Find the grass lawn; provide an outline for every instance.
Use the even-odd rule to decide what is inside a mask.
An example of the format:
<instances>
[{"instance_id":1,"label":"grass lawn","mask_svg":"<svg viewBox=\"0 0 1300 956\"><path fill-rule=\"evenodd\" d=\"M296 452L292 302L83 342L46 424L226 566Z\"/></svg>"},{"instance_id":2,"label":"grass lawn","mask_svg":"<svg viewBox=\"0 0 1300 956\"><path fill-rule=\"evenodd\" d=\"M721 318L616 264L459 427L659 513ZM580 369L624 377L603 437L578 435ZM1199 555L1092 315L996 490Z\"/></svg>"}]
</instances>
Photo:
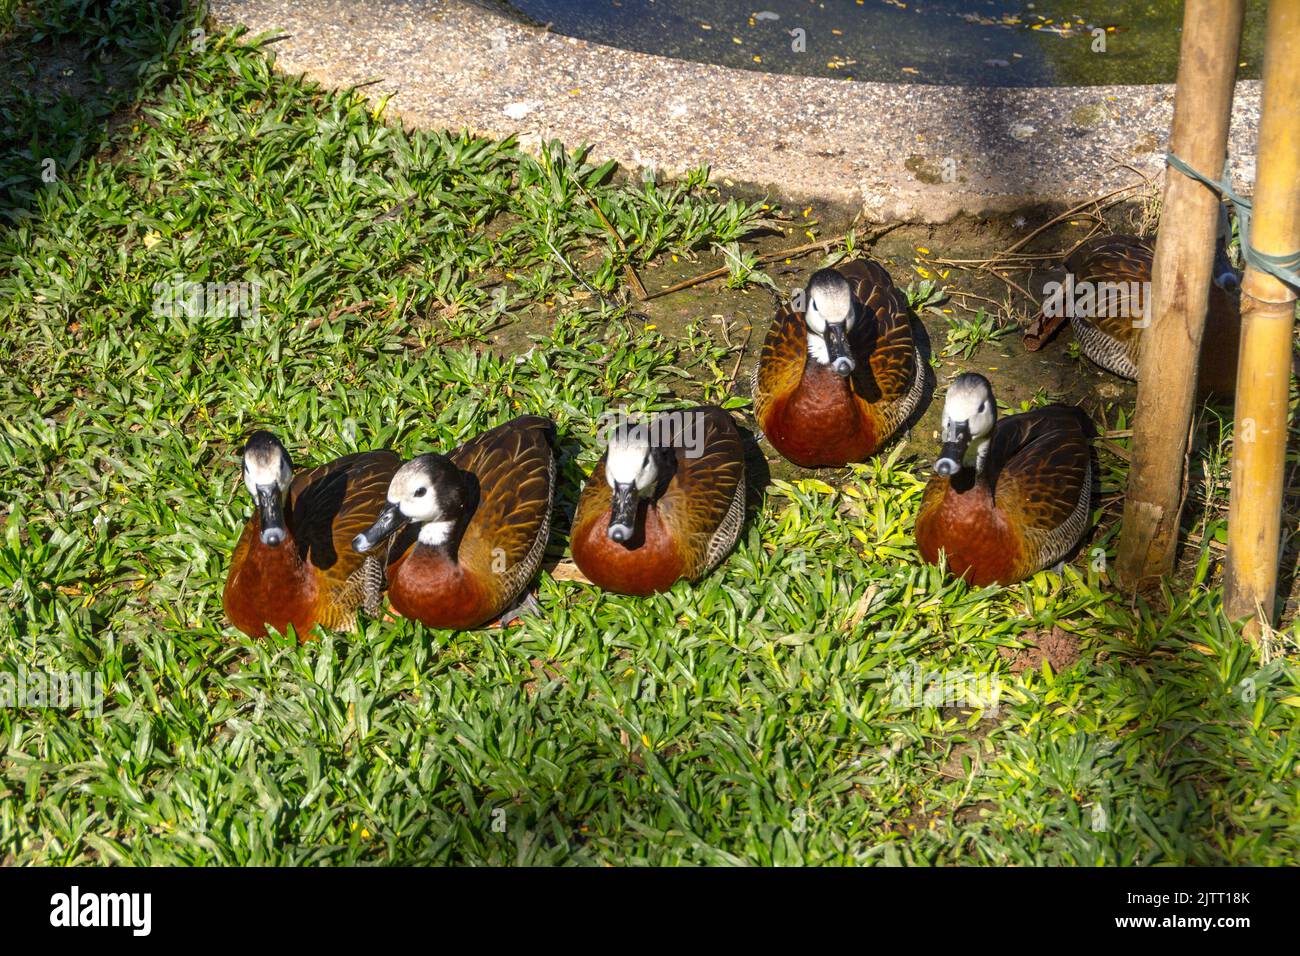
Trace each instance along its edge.
<instances>
[{"instance_id":1,"label":"grass lawn","mask_svg":"<svg viewBox=\"0 0 1300 956\"><path fill-rule=\"evenodd\" d=\"M245 36L200 36L152 3L101 5L62 0L38 15L0 0L16 20L0 46L22 54L0 93L0 120L17 130L0 152L0 525L0 672L99 672L106 687L102 713L19 707L0 710L0 861L19 864L572 863L1006 863L1011 864L1292 863L1300 850L1300 681L1294 625L1252 650L1224 619L1210 534L1158 600L1132 602L1110 585L1100 549L1114 550L1114 509L1074 565L1011 588L972 589L921 563L911 540L930 444L921 434L831 483L812 477L773 483L733 556L705 582L647 600L608 595L544 571L537 590L544 613L510 629L451 634L399 619L300 646L291 637L253 641L223 623L220 594L229 555L251 505L239 479L238 448L255 427L274 429L301 464L381 445L409 454L443 448L525 411L552 415L564 441L562 514L548 567L560 560L577 486L597 457L598 416L608 408L660 409L706 398L748 415L747 385L707 317L682 329L651 328L639 315L625 273L741 241L769 210L717 193L704 174L658 184L593 165L558 144L532 159L510 143L401 129L355 93L331 93L273 72L268 48ZM155 307L189 283L245 283L258 294L255 316ZM1228 436L1199 452L1197 473L1218 477L1218 498L1195 507L1222 510ZM901 690L937 679L962 699L909 699ZM1022 649L1034 641L1064 648L1057 671ZM972 686L1001 693L987 708L970 707ZM1122 459L1112 459L1103 488L1122 490Z\"/></svg>"}]
</instances>

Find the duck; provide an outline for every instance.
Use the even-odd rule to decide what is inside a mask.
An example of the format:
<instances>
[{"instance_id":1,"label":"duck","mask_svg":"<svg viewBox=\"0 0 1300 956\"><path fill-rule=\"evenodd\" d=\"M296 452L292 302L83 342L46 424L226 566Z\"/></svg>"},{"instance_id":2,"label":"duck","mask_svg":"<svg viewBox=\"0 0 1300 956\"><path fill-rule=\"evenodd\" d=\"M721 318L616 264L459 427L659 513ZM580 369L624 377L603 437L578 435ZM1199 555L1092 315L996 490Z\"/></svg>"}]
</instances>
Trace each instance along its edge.
<instances>
[{"instance_id":1,"label":"duck","mask_svg":"<svg viewBox=\"0 0 1300 956\"><path fill-rule=\"evenodd\" d=\"M463 443L448 455L431 452L412 458L397 469L387 487L386 502L371 524L354 537L351 547L359 554L386 553L389 603L398 614L436 629L465 630L512 621L536 604L521 600L540 567L549 538L556 490L556 428L549 418L529 414L496 426Z\"/></svg>"},{"instance_id":2,"label":"duck","mask_svg":"<svg viewBox=\"0 0 1300 956\"><path fill-rule=\"evenodd\" d=\"M727 411L709 404L685 410L662 413L647 421L637 421L623 414L606 423L607 447L581 491L572 524L571 551L575 565L593 584L607 591L643 597L670 589L678 580L698 581L719 565L735 545L745 520L746 478L744 447L739 429Z\"/></svg>"},{"instance_id":3,"label":"duck","mask_svg":"<svg viewBox=\"0 0 1300 956\"><path fill-rule=\"evenodd\" d=\"M1073 307L1065 309L1082 355L1108 372L1133 382L1139 378L1140 343L1152 275L1154 248L1150 241L1126 233L1092 237L1080 243L1065 256L1066 283L1060 288L1064 294L1074 294ZM1198 392L1201 397L1234 395L1241 326L1238 295L1239 281L1231 265L1221 238L1217 248L1198 372ZM1061 308L1051 317L1045 307L1043 322L1046 326L1059 325Z\"/></svg>"},{"instance_id":4,"label":"duck","mask_svg":"<svg viewBox=\"0 0 1300 956\"><path fill-rule=\"evenodd\" d=\"M783 307L777 312L750 380L756 420L771 445L786 459L805 468L836 467L869 459L889 441L919 406L924 392L924 364L917 347L906 301L880 263L861 258L839 268L824 268L814 273L794 305L806 305L806 311Z\"/></svg>"},{"instance_id":5,"label":"duck","mask_svg":"<svg viewBox=\"0 0 1300 956\"><path fill-rule=\"evenodd\" d=\"M942 419L942 445L923 495L915 527L917 545L923 560L936 565L945 554L949 571L976 586L1012 584L1059 562L1078 545L1089 526L1092 491L1091 422L1078 406L1055 404L999 419L991 383L978 373L964 373L953 380L946 394Z\"/></svg>"},{"instance_id":6,"label":"duck","mask_svg":"<svg viewBox=\"0 0 1300 956\"><path fill-rule=\"evenodd\" d=\"M385 578L385 567L380 559L356 554L350 546L353 536L371 524L385 505L385 491L401 460L395 453L383 449L344 456L294 475L292 459L280 440L269 431L255 431L242 449L242 479L256 506L234 549L223 593L223 608L230 623L250 637L265 638L270 628L285 634L291 626L301 642L309 640L317 626L343 631L355 629L359 608L377 614Z\"/></svg>"}]
</instances>

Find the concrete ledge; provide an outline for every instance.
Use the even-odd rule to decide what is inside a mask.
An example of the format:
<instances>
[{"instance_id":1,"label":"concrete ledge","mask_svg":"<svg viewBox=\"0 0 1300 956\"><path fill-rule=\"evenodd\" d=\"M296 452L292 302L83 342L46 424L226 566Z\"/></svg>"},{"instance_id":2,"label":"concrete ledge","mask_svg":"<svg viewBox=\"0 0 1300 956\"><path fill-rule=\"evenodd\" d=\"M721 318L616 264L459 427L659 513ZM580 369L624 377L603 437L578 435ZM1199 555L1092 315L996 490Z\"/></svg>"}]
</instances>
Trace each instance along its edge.
<instances>
[{"instance_id":1,"label":"concrete ledge","mask_svg":"<svg viewBox=\"0 0 1300 956\"><path fill-rule=\"evenodd\" d=\"M957 215L999 212L1043 202L1079 202L1131 182L1135 179L1118 161L1159 178L1172 112L1172 85L1032 89L948 87L858 82L758 73L640 54L572 39L515 23L456 0L212 0L216 22L290 34L275 45L280 68L338 87L377 81L364 91L374 99L391 96L389 109L413 126L467 129L491 137L519 136L526 149L550 138L593 145L593 158L674 174L707 163L716 176L765 187L791 199L817 199L859 207L870 221L944 222ZM1261 90L1259 81L1241 81L1237 88L1231 136L1232 172L1237 188L1251 191Z\"/></svg>"}]
</instances>

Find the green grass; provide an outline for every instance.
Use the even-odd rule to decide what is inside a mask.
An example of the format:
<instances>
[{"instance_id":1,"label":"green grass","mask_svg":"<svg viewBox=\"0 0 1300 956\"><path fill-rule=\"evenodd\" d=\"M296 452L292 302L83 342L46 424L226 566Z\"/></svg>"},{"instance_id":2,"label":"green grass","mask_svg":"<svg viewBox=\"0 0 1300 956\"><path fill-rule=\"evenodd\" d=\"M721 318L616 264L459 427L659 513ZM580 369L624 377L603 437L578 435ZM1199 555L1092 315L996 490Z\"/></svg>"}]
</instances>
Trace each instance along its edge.
<instances>
[{"instance_id":1,"label":"green grass","mask_svg":"<svg viewBox=\"0 0 1300 956\"><path fill-rule=\"evenodd\" d=\"M920 563L910 535L922 485L923 435L830 485L813 478L774 483L733 556L702 584L641 601L540 575L541 615L511 629L451 634L396 620L299 647L292 639L251 640L223 624L219 595L230 551L250 508L236 465L241 439L257 426L275 429L302 463L387 444L406 454L453 444L523 410L552 414L563 438L564 509L595 458L598 415L608 407L663 408L702 396L744 409L729 383L731 360L703 323L649 330L635 313L622 268L744 243L761 210L717 195L702 172L681 182L626 181L555 144L534 160L507 143L406 130L382 121L359 95L333 94L273 73L266 53L226 36L192 52L184 25L142 18L134 25L136 107L107 126L114 97L83 102L77 115L35 111L51 93L14 87L0 104L32 133L0 157L15 213L0 242L0 487L0 670L98 671L108 689L102 715L38 708L0 709L0 860L15 863L1285 863L1300 853L1300 680L1293 629L1253 652L1223 619L1210 546L1156 605L1132 604L1107 582L1105 552L1012 588L971 589ZM258 283L258 318L154 314L153 299L178 274L187 282ZM895 705L897 687L914 668L999 681L997 710ZM1079 663L1012 674L1001 652L1053 623L1079 640ZM96 62L121 30L67 5L55 31ZM1197 462L1196 528L1212 538L1226 464L1219 449ZM57 183L43 184L29 162L55 148L80 153ZM1087 547L1114 549L1113 509ZM1107 455L1103 491L1121 490L1122 465ZM585 199L589 194L626 241L622 251ZM753 264L741 254L732 278L742 282Z\"/></svg>"},{"instance_id":2,"label":"green grass","mask_svg":"<svg viewBox=\"0 0 1300 956\"><path fill-rule=\"evenodd\" d=\"M996 341L1011 331L1012 327L1001 324L997 316L988 313L985 307L981 307L973 318L952 317L948 319L949 328L944 351L944 355L959 355L968 359L982 346Z\"/></svg>"}]
</instances>

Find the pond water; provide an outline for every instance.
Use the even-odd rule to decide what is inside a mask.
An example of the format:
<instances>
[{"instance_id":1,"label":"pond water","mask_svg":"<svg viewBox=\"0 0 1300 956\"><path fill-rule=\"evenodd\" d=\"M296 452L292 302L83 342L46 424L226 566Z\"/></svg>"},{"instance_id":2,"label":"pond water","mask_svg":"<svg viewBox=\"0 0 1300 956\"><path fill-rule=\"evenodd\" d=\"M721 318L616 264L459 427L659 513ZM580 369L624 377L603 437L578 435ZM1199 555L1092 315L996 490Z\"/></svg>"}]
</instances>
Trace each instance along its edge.
<instances>
[{"instance_id":1,"label":"pond water","mask_svg":"<svg viewBox=\"0 0 1300 956\"><path fill-rule=\"evenodd\" d=\"M758 71L872 81L991 86L1095 85L1173 82L1183 15L1180 0L849 0L753 0L748 4L717 0L492 0L493 8L509 7L519 19L549 27L558 33L631 50ZM1259 77L1266 0L1248 0L1246 29L1239 61L1240 77Z\"/></svg>"}]
</instances>

